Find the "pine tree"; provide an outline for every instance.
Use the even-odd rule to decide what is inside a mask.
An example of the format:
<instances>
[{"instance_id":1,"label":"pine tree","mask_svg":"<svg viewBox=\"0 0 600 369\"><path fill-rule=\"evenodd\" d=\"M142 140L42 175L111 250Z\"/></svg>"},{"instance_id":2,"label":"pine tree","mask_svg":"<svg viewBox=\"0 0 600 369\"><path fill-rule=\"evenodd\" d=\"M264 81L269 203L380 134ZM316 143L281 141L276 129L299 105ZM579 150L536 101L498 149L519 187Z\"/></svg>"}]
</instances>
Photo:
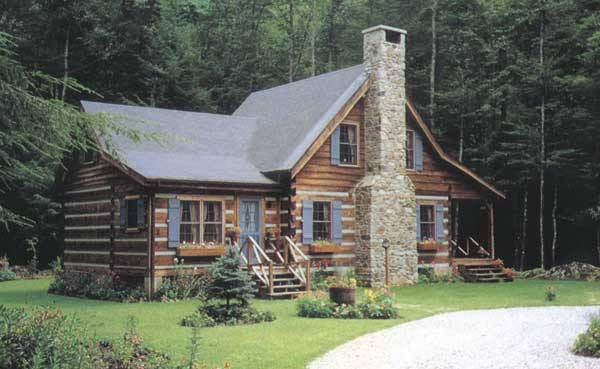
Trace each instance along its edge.
<instances>
[{"instance_id":1,"label":"pine tree","mask_svg":"<svg viewBox=\"0 0 600 369\"><path fill-rule=\"evenodd\" d=\"M234 247L229 247L225 255L217 259L212 265L210 270L211 280L207 290L207 299L224 299L226 302L226 307L229 311L231 300L237 300L242 306L247 306L249 302L256 290L255 286L249 275L240 269L240 258Z\"/></svg>"}]
</instances>

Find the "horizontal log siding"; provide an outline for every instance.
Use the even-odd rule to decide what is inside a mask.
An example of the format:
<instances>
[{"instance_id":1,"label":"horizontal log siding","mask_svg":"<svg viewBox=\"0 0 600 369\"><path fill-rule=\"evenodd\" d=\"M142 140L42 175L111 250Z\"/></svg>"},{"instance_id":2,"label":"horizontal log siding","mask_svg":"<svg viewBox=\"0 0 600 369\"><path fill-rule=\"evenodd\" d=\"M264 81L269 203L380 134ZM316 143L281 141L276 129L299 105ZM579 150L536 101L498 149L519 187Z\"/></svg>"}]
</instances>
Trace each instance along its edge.
<instances>
[{"instance_id":1,"label":"horizontal log siding","mask_svg":"<svg viewBox=\"0 0 600 369\"><path fill-rule=\"evenodd\" d=\"M65 265L67 269L92 272L112 268L119 274L126 276L140 276L145 274L148 263L147 246L147 230L124 230L120 228L120 199L126 196L144 196L144 189L111 164L100 158L96 163L78 165L67 173L64 184L63 197L63 208L65 216Z\"/></svg>"},{"instance_id":2,"label":"horizontal log siding","mask_svg":"<svg viewBox=\"0 0 600 369\"><path fill-rule=\"evenodd\" d=\"M408 175L411 179L415 187L417 195L449 195L453 198L460 199L481 199L484 195L480 187L474 184L471 179L453 169L446 163L442 161L428 144L425 138L423 138L423 171L408 170ZM408 128L417 131L416 125L408 114Z\"/></svg>"},{"instance_id":3,"label":"horizontal log siding","mask_svg":"<svg viewBox=\"0 0 600 369\"><path fill-rule=\"evenodd\" d=\"M226 233L232 228L239 225L238 219L239 207L239 199L245 197L259 197L261 201L262 239L265 235L267 225L272 227L276 235L280 234L279 219L280 193L271 193L261 194L232 191L209 190L195 191L191 190L185 191L175 191L171 189L165 189L160 191L155 195L153 204L154 226L152 231L153 237L153 272L155 276L171 276L175 274L177 268L182 268L186 270L191 270L195 273L205 273L217 257L184 257L184 263L178 267L174 262L176 255L176 249L168 247L168 199L180 196L220 196L225 197L225 209L224 216L226 228Z\"/></svg>"},{"instance_id":4,"label":"horizontal log siding","mask_svg":"<svg viewBox=\"0 0 600 369\"><path fill-rule=\"evenodd\" d=\"M344 121L359 123L359 158L358 167L338 166L331 164L331 138L327 139L322 146L292 181L291 185L292 195L288 201L281 201L281 210L289 214L280 214L282 222L289 221L291 226L289 232L294 240L311 259L315 261L315 265L338 266L352 266L355 258L354 249L356 243L354 201L352 192L356 185L365 176L365 146L363 118L364 113L363 100L360 100L350 112ZM331 254L309 254L309 245L302 245L302 210L301 205L303 200L324 201L341 200L343 205L342 214L342 242L343 248L339 253Z\"/></svg>"}]
</instances>

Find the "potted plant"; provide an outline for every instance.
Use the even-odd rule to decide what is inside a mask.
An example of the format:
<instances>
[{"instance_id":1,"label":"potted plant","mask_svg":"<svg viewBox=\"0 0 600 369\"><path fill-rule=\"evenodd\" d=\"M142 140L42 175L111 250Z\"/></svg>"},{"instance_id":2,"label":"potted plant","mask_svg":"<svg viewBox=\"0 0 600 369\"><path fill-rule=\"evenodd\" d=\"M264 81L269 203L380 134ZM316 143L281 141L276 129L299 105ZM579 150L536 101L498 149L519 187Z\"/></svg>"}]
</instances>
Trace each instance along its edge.
<instances>
[{"instance_id":1,"label":"potted plant","mask_svg":"<svg viewBox=\"0 0 600 369\"><path fill-rule=\"evenodd\" d=\"M235 226L227 229L227 236L230 238L232 243L238 242L241 233L241 229L239 226Z\"/></svg>"},{"instance_id":2,"label":"potted plant","mask_svg":"<svg viewBox=\"0 0 600 369\"><path fill-rule=\"evenodd\" d=\"M330 278L329 291L330 300L335 303L338 304L354 305L356 301L355 295L357 282L355 278L351 277L343 277L335 276Z\"/></svg>"}]
</instances>

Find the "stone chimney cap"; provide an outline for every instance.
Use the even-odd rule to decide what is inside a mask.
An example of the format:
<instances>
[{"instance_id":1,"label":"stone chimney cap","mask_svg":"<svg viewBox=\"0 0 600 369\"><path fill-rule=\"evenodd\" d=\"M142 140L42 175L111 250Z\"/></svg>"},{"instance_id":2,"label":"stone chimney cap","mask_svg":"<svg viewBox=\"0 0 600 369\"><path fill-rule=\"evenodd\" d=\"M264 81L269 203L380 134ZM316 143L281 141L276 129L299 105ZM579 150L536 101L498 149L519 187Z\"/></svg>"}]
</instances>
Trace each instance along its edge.
<instances>
[{"instance_id":1,"label":"stone chimney cap","mask_svg":"<svg viewBox=\"0 0 600 369\"><path fill-rule=\"evenodd\" d=\"M406 35L407 31L403 29L393 27L384 25L378 25L366 29L361 32L365 34L380 30L384 30L398 33Z\"/></svg>"}]
</instances>

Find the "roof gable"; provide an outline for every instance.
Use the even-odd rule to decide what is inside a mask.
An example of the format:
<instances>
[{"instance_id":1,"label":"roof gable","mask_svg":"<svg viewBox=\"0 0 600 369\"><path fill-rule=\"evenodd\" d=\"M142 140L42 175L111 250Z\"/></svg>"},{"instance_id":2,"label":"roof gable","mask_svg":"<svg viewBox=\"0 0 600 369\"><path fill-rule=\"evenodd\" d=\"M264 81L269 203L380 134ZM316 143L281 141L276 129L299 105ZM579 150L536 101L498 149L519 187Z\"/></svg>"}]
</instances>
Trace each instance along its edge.
<instances>
[{"instance_id":1,"label":"roof gable","mask_svg":"<svg viewBox=\"0 0 600 369\"><path fill-rule=\"evenodd\" d=\"M257 126L252 135L250 144L255 150L251 155L252 162L264 172L290 170L321 134L330 122L367 79L362 64L348 68L252 93L232 115L237 116L253 117L257 119Z\"/></svg>"}]
</instances>

